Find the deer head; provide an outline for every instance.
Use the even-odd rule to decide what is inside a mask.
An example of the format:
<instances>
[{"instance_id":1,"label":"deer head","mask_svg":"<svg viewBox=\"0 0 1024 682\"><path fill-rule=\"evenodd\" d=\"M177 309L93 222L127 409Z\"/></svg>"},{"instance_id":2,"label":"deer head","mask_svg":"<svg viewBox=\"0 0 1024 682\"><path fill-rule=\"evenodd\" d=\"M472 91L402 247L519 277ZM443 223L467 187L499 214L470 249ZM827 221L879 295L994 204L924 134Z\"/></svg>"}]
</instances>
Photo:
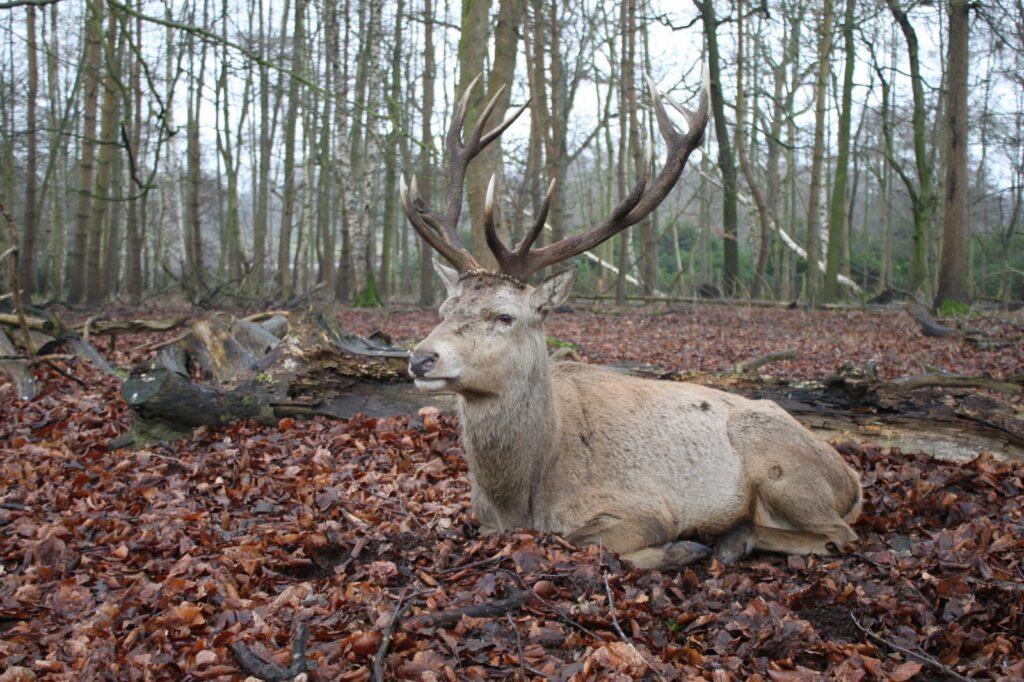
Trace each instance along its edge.
<instances>
[{"instance_id":1,"label":"deer head","mask_svg":"<svg viewBox=\"0 0 1024 682\"><path fill-rule=\"evenodd\" d=\"M485 231L487 243L499 266L496 272L485 271L458 239L457 228L462 207L464 178L469 162L516 120L529 105L529 101L492 129L484 133L501 91L490 100L464 142L462 134L469 98L480 77L471 83L458 104L446 136L447 176L447 208L443 214L434 213L418 193L415 176L408 186L402 178L401 197L404 210L420 237L452 264L454 269L435 263L435 268L446 286L448 297L440 309L442 323L414 349L409 366L419 390L455 392L467 396L501 394L511 379L537 370L546 360L543 320L569 297L575 280L575 268L555 274L534 288L527 283L532 274L591 249L646 217L665 199L678 180L692 151L700 145L710 114L709 80L705 69L698 108L694 112L659 94L651 80L647 79L658 127L668 149L661 171L653 178L653 145L648 142L645 171L630 192L601 223L581 233L540 248L532 248L544 226L555 185L552 180L537 216L521 241L511 249L498 237L495 221L495 183L492 175L485 202ZM671 121L662 102L663 97L686 119L687 131L682 134Z\"/></svg>"}]
</instances>

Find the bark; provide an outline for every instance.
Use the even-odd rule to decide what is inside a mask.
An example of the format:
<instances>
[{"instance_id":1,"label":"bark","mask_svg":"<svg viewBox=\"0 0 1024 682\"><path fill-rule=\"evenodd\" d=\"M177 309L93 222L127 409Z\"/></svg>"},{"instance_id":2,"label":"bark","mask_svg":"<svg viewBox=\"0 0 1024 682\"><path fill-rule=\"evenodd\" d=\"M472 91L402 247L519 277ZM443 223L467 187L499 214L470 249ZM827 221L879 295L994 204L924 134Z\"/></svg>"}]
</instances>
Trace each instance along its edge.
<instances>
[{"instance_id":1,"label":"bark","mask_svg":"<svg viewBox=\"0 0 1024 682\"><path fill-rule=\"evenodd\" d=\"M617 194L620 200L626 196L628 177L627 155L628 151L629 127L627 91L625 87L621 87L618 94L619 132L616 172ZM619 73L619 84L632 77L633 61L631 34L628 28L631 14L635 12L635 0L626 0L620 4L620 15L621 47ZM618 269L616 281L615 299L616 305L625 305L627 295L627 277L630 259L630 231L623 231L617 236L618 244Z\"/></svg>"},{"instance_id":2,"label":"bark","mask_svg":"<svg viewBox=\"0 0 1024 682\"><path fill-rule=\"evenodd\" d=\"M848 243L847 224L847 193L849 170L851 115L854 66L854 18L855 0L847 0L843 23L842 33L844 44L844 73L839 117L838 140L838 147L831 199L829 205L829 218L828 227L829 239L823 288L823 298L825 302L835 302L839 297L839 288L838 277L840 273L843 247Z\"/></svg>"},{"instance_id":3,"label":"bark","mask_svg":"<svg viewBox=\"0 0 1024 682\"><path fill-rule=\"evenodd\" d=\"M824 0L821 10L822 14L819 32L817 72L815 87L815 126L807 221L807 297L810 304L816 307L821 301L821 274L819 262L820 254L820 223L821 179L824 163L824 148L826 92L831 46L832 14L832 0Z\"/></svg>"},{"instance_id":4,"label":"bark","mask_svg":"<svg viewBox=\"0 0 1024 682\"><path fill-rule=\"evenodd\" d=\"M382 302L387 303L391 292L395 235L397 214L397 170L400 154L400 131L406 127L401 119L401 113L402 23L405 5L404 0L397 0L390 68L391 83L387 106L391 128L387 141L385 156L383 235L380 267L378 277L378 291Z\"/></svg>"},{"instance_id":5,"label":"bark","mask_svg":"<svg viewBox=\"0 0 1024 682\"><path fill-rule=\"evenodd\" d=\"M434 144L431 128L431 120L433 113L433 96L435 65L434 61L432 0L424 0L423 8L424 30L423 100L422 107L419 190L422 197L430 205L433 172L432 159ZM422 240L418 239L420 258L420 289L419 304L424 307L433 307L435 303L432 258L432 250Z\"/></svg>"},{"instance_id":6,"label":"bark","mask_svg":"<svg viewBox=\"0 0 1024 682\"><path fill-rule=\"evenodd\" d=\"M348 216L351 228L351 250L352 292L358 305L379 305L373 273L374 252L373 233L375 172L379 152L376 136L376 114L379 91L379 61L381 46L381 3L370 3L361 9L361 21L363 44L357 72L355 113L350 153L351 185L346 195L349 202Z\"/></svg>"},{"instance_id":7,"label":"bark","mask_svg":"<svg viewBox=\"0 0 1024 682\"><path fill-rule=\"evenodd\" d=\"M723 189L723 217L722 221L724 257L723 292L727 297L736 296L739 287L738 228L738 194L736 163L730 142L723 94L721 60L717 34L718 22L712 0L693 0L700 13L705 29L708 53L707 57L710 78L711 102L719 153L718 164L721 172Z\"/></svg>"},{"instance_id":8,"label":"bark","mask_svg":"<svg viewBox=\"0 0 1024 682\"><path fill-rule=\"evenodd\" d=\"M375 337L366 339L344 332L325 310L310 310L291 314L283 339L272 335L261 325L220 314L195 321L190 332L175 345L164 349L156 358L135 368L122 387L122 395L137 413L136 425L129 439L141 444L155 435L164 437L196 426L220 424L248 418L275 425L280 418L299 415L322 415L346 419L357 412L374 416L414 411L428 401L413 390L406 373L408 351L391 347ZM196 368L209 383L196 383L189 379L190 368Z\"/></svg>"},{"instance_id":9,"label":"bark","mask_svg":"<svg viewBox=\"0 0 1024 682\"><path fill-rule=\"evenodd\" d=\"M278 247L277 270L275 281L279 291L278 298L284 302L292 298L292 278L290 273L291 237L296 209L297 193L295 172L296 166L296 134L299 109L301 105L300 96L300 80L294 75L302 73L305 68L305 0L296 0L293 29L291 56L292 75L289 80L288 99L284 137L285 150L282 207Z\"/></svg>"},{"instance_id":10,"label":"bark","mask_svg":"<svg viewBox=\"0 0 1024 682\"><path fill-rule=\"evenodd\" d=\"M78 173L78 191L76 215L69 256L68 301L73 304L81 301L85 295L86 273L86 257L88 245L89 225L93 204L93 181L95 166L95 146L102 57L101 37L104 1L94 0L88 6L86 13L85 43L83 66L83 92L82 137Z\"/></svg>"},{"instance_id":11,"label":"bark","mask_svg":"<svg viewBox=\"0 0 1024 682\"><path fill-rule=\"evenodd\" d=\"M355 204L354 189L351 182L351 160L350 119L349 112L344 105L348 104L349 88L349 51L351 32L350 4L346 0L342 14L344 18L344 41L340 51L342 57L340 65L335 58L331 66L337 72L334 78L334 84L337 102L335 109L335 136L337 141L336 160L337 181L339 194L338 209L340 220L341 247L334 284L335 299L344 302L350 301L353 289L352 268L351 231L352 211ZM355 109L357 116L358 121L359 109Z\"/></svg>"},{"instance_id":12,"label":"bark","mask_svg":"<svg viewBox=\"0 0 1024 682\"><path fill-rule=\"evenodd\" d=\"M266 264L266 240L269 222L269 181L273 134L270 121L270 85L268 65L265 61L259 65L260 117L259 127L258 162L253 223L253 261L252 288L257 294L263 290ZM260 0L253 3L253 10L259 15L259 54L264 61L268 58L268 38L263 16L263 4Z\"/></svg>"},{"instance_id":13,"label":"bark","mask_svg":"<svg viewBox=\"0 0 1024 682\"><path fill-rule=\"evenodd\" d=\"M93 190L94 202L88 221L87 231L88 235L86 261L86 302L93 306L100 304L107 295L103 268L104 232L109 216L111 190L116 177L113 166L117 147L118 100L116 80L119 67L115 57L118 32L116 18L111 10L108 16L105 70L100 129L100 145L95 182Z\"/></svg>"},{"instance_id":14,"label":"bark","mask_svg":"<svg viewBox=\"0 0 1024 682\"><path fill-rule=\"evenodd\" d=\"M141 299L144 288L143 265L142 253L143 249L144 209L143 204L147 195L139 196L138 188L130 183L129 188L130 195L126 231L125 278L126 290L130 299L136 303ZM132 132L131 144L136 163L141 165L142 151L142 103L141 58L133 53L131 60L131 94L128 100L131 108ZM142 19L137 17L135 23L135 44L142 44Z\"/></svg>"},{"instance_id":15,"label":"bark","mask_svg":"<svg viewBox=\"0 0 1024 682\"><path fill-rule=\"evenodd\" d=\"M485 80L486 88L477 86L470 100L464 127L470 130L475 124L484 106L502 85L506 86L498 100L490 119L492 127L503 119L510 103L511 83L514 77L520 26L525 7L525 0L499 0L497 21L493 35L494 57L491 72ZM502 195L502 146L500 138L486 148L469 167L466 173L466 192L469 208L471 231L471 251L484 268L493 269L497 265L486 243L483 218L485 194L491 175L497 176L498 196ZM465 91L472 79L483 72L487 46L490 0L462 0L462 31L459 43L459 94ZM498 202L496 224L505 230L500 201Z\"/></svg>"},{"instance_id":16,"label":"bark","mask_svg":"<svg viewBox=\"0 0 1024 682\"><path fill-rule=\"evenodd\" d=\"M38 95L38 48L36 40L36 9L29 5L26 9L26 21L28 85L26 104L26 135L25 208L20 259L21 270L18 283L26 298L30 299L35 289L37 218L37 161L36 102Z\"/></svg>"},{"instance_id":17,"label":"bark","mask_svg":"<svg viewBox=\"0 0 1024 682\"><path fill-rule=\"evenodd\" d=\"M899 5L897 0L887 0L890 11L897 23L907 43L913 101L912 122L914 151L918 180L916 188L910 178L899 166L894 166L911 197L913 213L913 248L911 256L911 291L923 292L928 284L927 252L931 218L933 190L932 170L927 147L927 118L920 64L917 34L906 13Z\"/></svg>"},{"instance_id":18,"label":"bark","mask_svg":"<svg viewBox=\"0 0 1024 682\"><path fill-rule=\"evenodd\" d=\"M935 307L948 300L964 303L969 301L967 286L967 192L968 186L967 165L968 121L967 99L969 8L968 0L949 0L949 38L947 64L948 72L948 100L949 148L945 186L946 209L938 290L935 299Z\"/></svg>"},{"instance_id":19,"label":"bark","mask_svg":"<svg viewBox=\"0 0 1024 682\"><path fill-rule=\"evenodd\" d=\"M761 297L770 246L771 223L773 211L758 178L746 141L746 120L747 110L745 89L743 79L744 71L747 67L745 55L745 30L744 3L740 0L737 6L737 83L735 140L737 157L746 182L757 209L761 239L750 296L754 300ZM777 80L777 92L779 87Z\"/></svg>"}]
</instances>

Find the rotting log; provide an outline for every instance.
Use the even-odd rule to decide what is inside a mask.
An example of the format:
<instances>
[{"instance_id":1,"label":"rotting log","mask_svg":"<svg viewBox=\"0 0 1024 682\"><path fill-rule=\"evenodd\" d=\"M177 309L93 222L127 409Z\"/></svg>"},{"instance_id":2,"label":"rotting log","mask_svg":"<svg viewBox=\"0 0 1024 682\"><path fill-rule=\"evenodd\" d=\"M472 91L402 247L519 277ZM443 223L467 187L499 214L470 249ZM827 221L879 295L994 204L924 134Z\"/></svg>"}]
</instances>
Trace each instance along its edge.
<instances>
[{"instance_id":1,"label":"rotting log","mask_svg":"<svg viewBox=\"0 0 1024 682\"><path fill-rule=\"evenodd\" d=\"M4 331L0 328L0 367L11 379L19 398L23 400L32 400L38 393L38 388L27 359L19 357L17 349Z\"/></svg>"},{"instance_id":2,"label":"rotting log","mask_svg":"<svg viewBox=\"0 0 1024 682\"><path fill-rule=\"evenodd\" d=\"M784 360L793 359L797 357L797 351L792 349L770 352L761 356L736 363L734 367L734 372L740 374L753 371L768 364Z\"/></svg>"},{"instance_id":3,"label":"rotting log","mask_svg":"<svg viewBox=\"0 0 1024 682\"><path fill-rule=\"evenodd\" d=\"M695 374L682 376L665 373L660 377L699 383L753 398L773 400L810 428L831 439L850 438L874 443L880 447L894 447L906 452L921 452L940 459L965 460L985 451L1007 461L1024 462L1024 417L1020 413L1019 400L1024 394L1024 387L1017 385L1015 395L1004 396L1016 384L983 377L961 377L958 384L937 385L937 378L927 375L888 382L880 381L871 367L862 368L847 364L834 376L822 381L789 382L781 379L746 375ZM994 389L997 383L1003 393L991 395L977 388ZM657 375L650 367L643 375Z\"/></svg>"},{"instance_id":4,"label":"rotting log","mask_svg":"<svg viewBox=\"0 0 1024 682\"><path fill-rule=\"evenodd\" d=\"M218 313L194 322L189 333L161 350L155 357L134 369L122 388L122 395L137 414L134 430L111 445L137 444L179 436L198 426L226 424L243 418L275 425L280 418L300 415L348 418L357 413L376 416L414 412L424 405L439 403L436 397L427 398L417 393L409 382L406 371L408 352L375 338L366 339L344 332L334 318L318 308L290 313L287 333L280 340L260 325ZM201 383L192 379L196 374L203 378ZM271 318L262 322L276 325Z\"/></svg>"}]
</instances>

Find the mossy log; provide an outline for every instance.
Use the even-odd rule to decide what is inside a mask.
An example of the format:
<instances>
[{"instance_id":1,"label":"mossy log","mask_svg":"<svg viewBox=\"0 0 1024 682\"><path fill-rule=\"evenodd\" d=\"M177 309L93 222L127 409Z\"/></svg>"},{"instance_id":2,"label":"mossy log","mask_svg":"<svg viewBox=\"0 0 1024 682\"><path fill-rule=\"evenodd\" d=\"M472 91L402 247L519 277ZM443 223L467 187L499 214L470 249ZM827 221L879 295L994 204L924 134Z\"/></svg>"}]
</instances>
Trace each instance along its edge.
<instances>
[{"instance_id":1,"label":"mossy log","mask_svg":"<svg viewBox=\"0 0 1024 682\"><path fill-rule=\"evenodd\" d=\"M193 322L190 332L133 371L122 387L122 396L135 411L137 429L114 445L179 435L197 426L226 424L244 418L269 423L294 415L322 415L345 419L358 412L374 416L414 411L426 402L410 385L406 371L408 352L375 338L366 339L343 331L333 315L317 308L290 314L285 335L280 340L263 325L279 329L281 321L271 318L259 324L220 313Z\"/></svg>"}]
</instances>

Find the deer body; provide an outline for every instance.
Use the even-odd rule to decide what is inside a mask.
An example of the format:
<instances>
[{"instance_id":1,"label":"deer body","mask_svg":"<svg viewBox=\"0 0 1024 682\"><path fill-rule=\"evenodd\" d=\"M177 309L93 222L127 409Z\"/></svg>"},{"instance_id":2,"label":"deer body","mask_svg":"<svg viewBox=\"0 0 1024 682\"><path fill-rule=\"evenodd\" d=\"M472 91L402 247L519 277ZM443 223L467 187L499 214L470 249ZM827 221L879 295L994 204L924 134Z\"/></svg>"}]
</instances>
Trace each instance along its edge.
<instances>
[{"instance_id":1,"label":"deer body","mask_svg":"<svg viewBox=\"0 0 1024 682\"><path fill-rule=\"evenodd\" d=\"M487 273L459 241L458 229L465 171L471 160L525 110L526 104L485 135L484 130L498 95L485 108L464 143L461 129L474 81L461 99L444 142L448 158L447 207L443 214L432 211L412 184L402 183L402 206L418 234L456 268L434 264L449 294L440 311L442 322L414 349L409 370L422 392L453 392L459 396L464 450L469 464L474 511L485 530L500 531L523 526L559 533L574 542L600 544L648 568L681 565L711 553L710 548L684 538L721 536L715 554L728 563L755 548L792 553L829 553L857 537L848 525L860 514L860 478L829 445L817 439L774 403L749 400L701 386L643 380L576 363L549 363L543 324L547 315L570 297L576 270L562 271L534 288L526 283L532 274L586 251L649 215L673 189L691 152L699 146L710 115L710 85L705 71L698 110L691 111L668 100L687 122L687 133L681 134L669 118L652 83L648 81L656 119L669 153L656 178L650 155L642 178L605 220L583 233L534 249L555 187L552 182L533 224L511 250L498 237L494 222L493 178L485 204L485 235L500 271Z\"/></svg>"},{"instance_id":2,"label":"deer body","mask_svg":"<svg viewBox=\"0 0 1024 682\"><path fill-rule=\"evenodd\" d=\"M600 544L646 567L678 565L707 554L711 550L679 538L726 536L718 557L730 561L756 547L786 552L827 554L857 537L847 524L860 513L860 479L829 445L817 440L774 402L750 400L699 385L646 380L579 363L549 362L545 348L544 317L569 294L574 272L564 273L538 288L518 287L486 274L459 279L458 273L439 266L451 294L440 310L444 321L414 350L414 376L421 391L458 393L465 454L469 465L474 512L486 532L523 527L558 533L580 544Z\"/></svg>"}]
</instances>

